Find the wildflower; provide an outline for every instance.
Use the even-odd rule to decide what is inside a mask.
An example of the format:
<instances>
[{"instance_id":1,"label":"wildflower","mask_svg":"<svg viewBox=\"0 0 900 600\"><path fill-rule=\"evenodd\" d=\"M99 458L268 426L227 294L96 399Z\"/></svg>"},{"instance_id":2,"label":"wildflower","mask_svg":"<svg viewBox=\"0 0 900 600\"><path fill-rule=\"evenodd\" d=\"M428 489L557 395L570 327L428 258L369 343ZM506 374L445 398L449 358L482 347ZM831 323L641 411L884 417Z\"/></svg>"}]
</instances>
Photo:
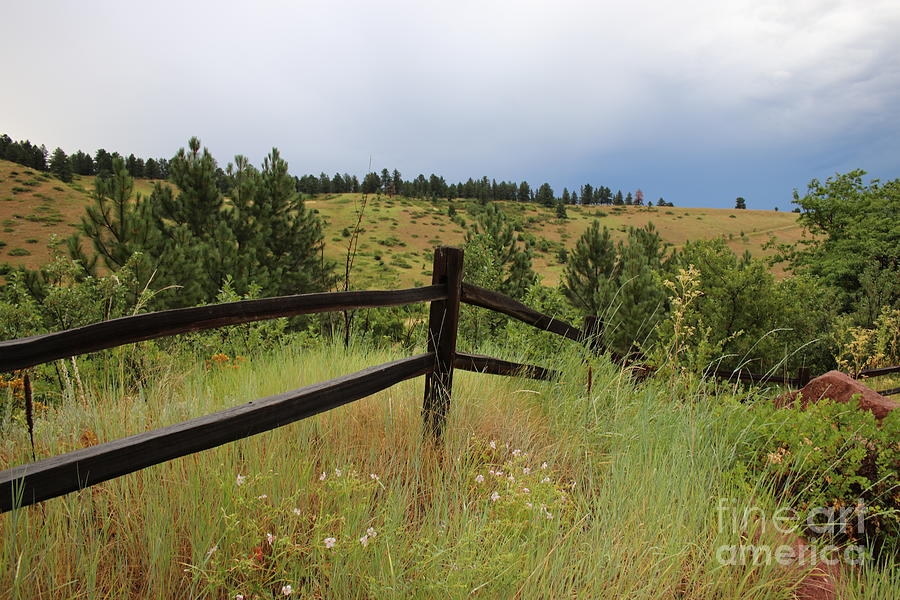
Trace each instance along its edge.
<instances>
[{"instance_id":1,"label":"wildflower","mask_svg":"<svg viewBox=\"0 0 900 600\"><path fill-rule=\"evenodd\" d=\"M295 507L293 510L293 513L297 516L301 516L302 514L302 512L300 508L299 507Z\"/></svg>"},{"instance_id":2,"label":"wildflower","mask_svg":"<svg viewBox=\"0 0 900 600\"><path fill-rule=\"evenodd\" d=\"M497 502L495 501L499 500L500 496L498 492L494 491L491 495L491 497L490 497L492 502Z\"/></svg>"},{"instance_id":3,"label":"wildflower","mask_svg":"<svg viewBox=\"0 0 900 600\"><path fill-rule=\"evenodd\" d=\"M236 477L236 481L235 482L237 486L240 486L244 484L246 480L246 477L240 474L239 473Z\"/></svg>"},{"instance_id":4,"label":"wildflower","mask_svg":"<svg viewBox=\"0 0 900 600\"><path fill-rule=\"evenodd\" d=\"M367 535L363 535L359 540L361 544L364 548L368 546L369 536Z\"/></svg>"},{"instance_id":5,"label":"wildflower","mask_svg":"<svg viewBox=\"0 0 900 600\"><path fill-rule=\"evenodd\" d=\"M491 440L489 444L490 448L492 449L496 449L496 444L494 440Z\"/></svg>"},{"instance_id":6,"label":"wildflower","mask_svg":"<svg viewBox=\"0 0 900 600\"><path fill-rule=\"evenodd\" d=\"M475 480L477 483L481 483L484 481L484 477L482 474L478 474L475 479Z\"/></svg>"},{"instance_id":7,"label":"wildflower","mask_svg":"<svg viewBox=\"0 0 900 600\"><path fill-rule=\"evenodd\" d=\"M498 470L495 472L496 476L500 477L504 475L503 471L502 470Z\"/></svg>"},{"instance_id":8,"label":"wildflower","mask_svg":"<svg viewBox=\"0 0 900 600\"><path fill-rule=\"evenodd\" d=\"M290 584L283 586L281 589L281 593L285 596L291 595L293 590L292 591L292 586Z\"/></svg>"},{"instance_id":9,"label":"wildflower","mask_svg":"<svg viewBox=\"0 0 900 600\"><path fill-rule=\"evenodd\" d=\"M380 479L378 475L374 473L370 473L370 479L374 481L379 481Z\"/></svg>"},{"instance_id":10,"label":"wildflower","mask_svg":"<svg viewBox=\"0 0 900 600\"><path fill-rule=\"evenodd\" d=\"M373 527L369 527L366 532L368 536L373 538L377 537L378 533L377 532Z\"/></svg>"},{"instance_id":11,"label":"wildflower","mask_svg":"<svg viewBox=\"0 0 900 600\"><path fill-rule=\"evenodd\" d=\"M531 470L530 467L524 467L523 470L523 474L526 475L530 474Z\"/></svg>"},{"instance_id":12,"label":"wildflower","mask_svg":"<svg viewBox=\"0 0 900 600\"><path fill-rule=\"evenodd\" d=\"M546 510L545 515L548 520L552 520L553 518L553 514Z\"/></svg>"},{"instance_id":13,"label":"wildflower","mask_svg":"<svg viewBox=\"0 0 900 600\"><path fill-rule=\"evenodd\" d=\"M526 502L526 506L530 509L533 508L533 504L530 502Z\"/></svg>"},{"instance_id":14,"label":"wildflower","mask_svg":"<svg viewBox=\"0 0 900 600\"><path fill-rule=\"evenodd\" d=\"M572 480L569 487L574 490L577 484L578 483L574 480Z\"/></svg>"},{"instance_id":15,"label":"wildflower","mask_svg":"<svg viewBox=\"0 0 900 600\"><path fill-rule=\"evenodd\" d=\"M548 468L548 464L547 462L543 462L540 467L543 471L544 470Z\"/></svg>"},{"instance_id":16,"label":"wildflower","mask_svg":"<svg viewBox=\"0 0 900 600\"><path fill-rule=\"evenodd\" d=\"M322 472L319 477L320 482L321 481L324 481L326 478L326 473L324 472Z\"/></svg>"},{"instance_id":17,"label":"wildflower","mask_svg":"<svg viewBox=\"0 0 900 600\"><path fill-rule=\"evenodd\" d=\"M544 477L541 481L541 483L550 483L550 481L551 481L549 477Z\"/></svg>"},{"instance_id":18,"label":"wildflower","mask_svg":"<svg viewBox=\"0 0 900 600\"><path fill-rule=\"evenodd\" d=\"M235 600L245 600L245 598L243 594L236 594L235 596Z\"/></svg>"},{"instance_id":19,"label":"wildflower","mask_svg":"<svg viewBox=\"0 0 900 600\"><path fill-rule=\"evenodd\" d=\"M526 494L528 494L530 493L530 489L526 487L524 487L523 489L522 487L522 492Z\"/></svg>"},{"instance_id":20,"label":"wildflower","mask_svg":"<svg viewBox=\"0 0 900 600\"><path fill-rule=\"evenodd\" d=\"M340 469L336 468L335 469L335 475L336 477L340 477L342 475L342 471Z\"/></svg>"},{"instance_id":21,"label":"wildflower","mask_svg":"<svg viewBox=\"0 0 900 600\"><path fill-rule=\"evenodd\" d=\"M323 541L326 548L333 548L336 542L336 538L332 537L326 537Z\"/></svg>"},{"instance_id":22,"label":"wildflower","mask_svg":"<svg viewBox=\"0 0 900 600\"><path fill-rule=\"evenodd\" d=\"M213 545L208 551L206 554L206 560L208 560L212 555L212 554L218 550L218 546L217 545Z\"/></svg>"},{"instance_id":23,"label":"wildflower","mask_svg":"<svg viewBox=\"0 0 900 600\"><path fill-rule=\"evenodd\" d=\"M257 497L258 500L264 500L268 498L267 494L262 494Z\"/></svg>"},{"instance_id":24,"label":"wildflower","mask_svg":"<svg viewBox=\"0 0 900 600\"><path fill-rule=\"evenodd\" d=\"M274 541L275 541L275 537L274 535L270 533L266 533L266 538L267 542L270 546L273 545Z\"/></svg>"},{"instance_id":25,"label":"wildflower","mask_svg":"<svg viewBox=\"0 0 900 600\"><path fill-rule=\"evenodd\" d=\"M491 469L488 471L490 475L494 476L496 475L496 471L493 469Z\"/></svg>"},{"instance_id":26,"label":"wildflower","mask_svg":"<svg viewBox=\"0 0 900 600\"><path fill-rule=\"evenodd\" d=\"M522 451L519 449L514 449L512 453L513 455L513 456L517 457L520 456Z\"/></svg>"},{"instance_id":27,"label":"wildflower","mask_svg":"<svg viewBox=\"0 0 900 600\"><path fill-rule=\"evenodd\" d=\"M516 479L515 478L511 473L507 478L509 482L515 483Z\"/></svg>"}]
</instances>

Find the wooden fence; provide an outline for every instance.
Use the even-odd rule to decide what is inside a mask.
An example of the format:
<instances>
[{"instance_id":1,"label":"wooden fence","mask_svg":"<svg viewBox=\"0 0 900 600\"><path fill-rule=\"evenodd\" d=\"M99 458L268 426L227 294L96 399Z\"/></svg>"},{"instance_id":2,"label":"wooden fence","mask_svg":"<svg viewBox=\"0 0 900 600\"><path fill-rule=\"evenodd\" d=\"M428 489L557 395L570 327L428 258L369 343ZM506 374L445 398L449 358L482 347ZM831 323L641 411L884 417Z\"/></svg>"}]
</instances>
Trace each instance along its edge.
<instances>
[{"instance_id":1,"label":"wooden fence","mask_svg":"<svg viewBox=\"0 0 900 600\"><path fill-rule=\"evenodd\" d=\"M561 375L547 368L456 351L460 302L486 308L599 350L597 317L586 317L583 329L535 310L500 293L462 282L463 252L458 248L440 247L435 252L431 286L401 290L316 293L172 310L116 319L69 330L0 342L0 372L22 369L63 358L176 334L295 315L430 302L426 353L378 365L353 373L172 425L0 471L0 513L33 504L177 458L268 431L360 399L407 380L425 375L423 422L426 435L437 441L441 435L450 405L454 369L547 380ZM731 372L714 372L714 376L757 382L779 382L800 386L810 379L808 370L802 370L796 379ZM612 353L613 359L630 366L636 375L647 375L655 369ZM900 366L860 373L868 377L900 372Z\"/></svg>"}]
</instances>

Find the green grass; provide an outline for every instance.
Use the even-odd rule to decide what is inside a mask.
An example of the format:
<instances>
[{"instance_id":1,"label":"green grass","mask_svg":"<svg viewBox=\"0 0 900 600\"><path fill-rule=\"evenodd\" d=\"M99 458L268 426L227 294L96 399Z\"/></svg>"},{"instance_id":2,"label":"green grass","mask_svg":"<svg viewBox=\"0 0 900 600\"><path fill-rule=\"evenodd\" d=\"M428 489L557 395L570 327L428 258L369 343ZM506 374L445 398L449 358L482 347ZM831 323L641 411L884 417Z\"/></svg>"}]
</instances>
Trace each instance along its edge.
<instances>
[{"instance_id":1,"label":"green grass","mask_svg":"<svg viewBox=\"0 0 900 600\"><path fill-rule=\"evenodd\" d=\"M564 382L542 382L457 372L445 447L441 453L421 444L422 379L404 383L362 401L277 430L161 465L0 517L0 588L11 598L235 598L275 598L286 584L302 598L513 598L787 598L798 574L769 567L722 567L714 560L716 547L739 541L741 533L717 526L717 498L774 507L764 481L747 488L729 478L740 428L725 429L713 410L723 397L666 380L639 386L610 363L595 360L593 393L584 390L585 366L575 354L544 362L565 370ZM326 344L309 349L293 348L228 369L164 370L151 385L137 392L86 383L88 392L39 415L34 438L40 458L76 448L96 438L105 441L180 421L397 358L396 352ZM1 468L31 460L26 431L6 418L0 448ZM897 571L871 569L857 573L852 593L877 589L883 599L898 588Z\"/></svg>"}]
</instances>

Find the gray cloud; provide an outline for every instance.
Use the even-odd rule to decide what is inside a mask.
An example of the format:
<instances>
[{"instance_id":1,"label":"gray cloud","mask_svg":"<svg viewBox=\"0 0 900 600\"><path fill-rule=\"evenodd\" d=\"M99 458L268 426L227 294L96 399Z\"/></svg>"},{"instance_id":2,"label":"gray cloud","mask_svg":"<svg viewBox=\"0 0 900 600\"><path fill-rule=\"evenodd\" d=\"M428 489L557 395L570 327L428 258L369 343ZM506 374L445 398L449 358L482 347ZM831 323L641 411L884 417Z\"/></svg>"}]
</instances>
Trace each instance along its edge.
<instances>
[{"instance_id":1,"label":"gray cloud","mask_svg":"<svg viewBox=\"0 0 900 600\"><path fill-rule=\"evenodd\" d=\"M196 133L223 162L238 152L257 160L276 144L297 171L364 171L371 153L377 166L397 167L406 174L437 172L453 178L486 175L573 186L588 181L660 195L687 204L727 203L740 193L758 207L787 204L779 199L809 179L861 165L883 176L897 177L900 125L899 5L893 1L687 1L681 2L452 2L155 3L141 6L117 2L20 4L2 8L0 48L8 58L0 100L1 130L68 149L105 147L149 155L169 155Z\"/></svg>"}]
</instances>

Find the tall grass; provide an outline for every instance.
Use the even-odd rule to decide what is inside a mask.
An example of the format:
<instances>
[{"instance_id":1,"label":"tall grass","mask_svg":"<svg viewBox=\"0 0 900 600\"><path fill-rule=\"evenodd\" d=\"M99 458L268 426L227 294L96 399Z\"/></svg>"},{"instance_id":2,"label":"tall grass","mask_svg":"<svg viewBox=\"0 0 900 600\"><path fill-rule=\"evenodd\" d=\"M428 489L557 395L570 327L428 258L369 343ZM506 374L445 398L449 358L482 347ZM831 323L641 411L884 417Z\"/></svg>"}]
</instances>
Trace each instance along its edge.
<instances>
[{"instance_id":1,"label":"tall grass","mask_svg":"<svg viewBox=\"0 0 900 600\"><path fill-rule=\"evenodd\" d=\"M738 543L738 533L717 526L717 498L774 504L763 481L751 489L732 483L733 449L741 431L723 430L710 407L717 397L666 381L638 385L609 363L596 362L592 394L584 390L585 369L578 355L564 353L544 363L564 370L564 382L543 382L457 372L445 446L438 450L422 443L420 414L422 381L405 382L368 399L274 431L174 461L0 517L0 595L13 598L236 598L306 597L311 598L479 597L488 598L789 598L798 574L773 567L722 567L714 560L717 546ZM158 427L397 358L391 351L325 345L310 349L293 348L231 368L196 369L160 380L135 395L107 386L39 418L35 434L39 455L57 454L99 440L104 441ZM27 432L6 422L0 464L4 468L30 460ZM880 570L853 581L854 593L862 589L896 591L897 571Z\"/></svg>"}]
</instances>

